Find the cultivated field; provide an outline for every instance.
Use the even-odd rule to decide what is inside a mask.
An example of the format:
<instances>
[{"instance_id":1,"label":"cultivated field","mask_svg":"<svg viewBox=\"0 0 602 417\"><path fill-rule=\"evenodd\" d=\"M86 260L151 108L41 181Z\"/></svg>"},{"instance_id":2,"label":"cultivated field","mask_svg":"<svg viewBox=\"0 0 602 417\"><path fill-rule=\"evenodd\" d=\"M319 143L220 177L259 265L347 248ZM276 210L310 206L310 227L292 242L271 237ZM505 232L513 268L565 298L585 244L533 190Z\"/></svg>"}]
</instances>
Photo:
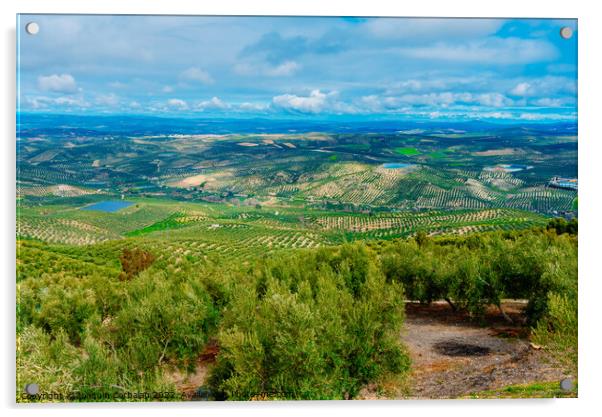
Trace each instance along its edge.
<instances>
[{"instance_id":1,"label":"cultivated field","mask_svg":"<svg viewBox=\"0 0 602 417\"><path fill-rule=\"evenodd\" d=\"M219 122L206 128L146 124L129 128L89 128L73 119L74 126L22 125L17 147L17 292L18 378L39 381L45 388L65 394L80 386L83 393L119 395L119 390L176 392L179 400L205 392L213 399L253 399L402 398L488 396L510 384L548 382L561 376L576 376L576 295L577 223L552 218L577 218L577 190L550 187L550 179L577 177L577 147L573 125L433 127L429 129L355 129L298 131L285 123L273 123L280 131L254 129L252 122L245 134ZM503 340L489 332L511 331L513 340ZM474 357L455 357L458 343ZM547 346L544 351L529 344L528 337ZM517 365L530 367L532 374L516 371ZM504 298L527 300L518 307ZM486 374L499 363L500 375ZM547 387L540 396L557 395ZM558 352L569 352L567 363ZM459 369L467 369L467 382Z\"/></svg>"}]
</instances>

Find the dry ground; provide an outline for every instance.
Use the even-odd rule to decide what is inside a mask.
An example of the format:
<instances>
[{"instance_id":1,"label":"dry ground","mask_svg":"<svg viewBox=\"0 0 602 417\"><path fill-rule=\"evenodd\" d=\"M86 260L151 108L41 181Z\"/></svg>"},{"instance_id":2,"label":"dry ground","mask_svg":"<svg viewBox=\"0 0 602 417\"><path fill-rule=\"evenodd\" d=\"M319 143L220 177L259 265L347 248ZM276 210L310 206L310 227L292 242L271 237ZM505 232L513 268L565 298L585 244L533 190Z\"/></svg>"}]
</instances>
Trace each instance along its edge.
<instances>
[{"instance_id":1,"label":"dry ground","mask_svg":"<svg viewBox=\"0 0 602 417\"><path fill-rule=\"evenodd\" d=\"M402 339L409 351L412 361L409 392L404 398L453 398L484 390L498 389L509 385L556 381L569 376L553 363L544 350L528 341L528 329L521 325L522 316L521 312L526 304L519 302L505 302L504 309L516 324L509 324L496 309L491 309L482 323L475 322L462 313L454 313L446 303L434 303L429 306L411 303L406 306L407 315L405 329Z\"/></svg>"}]
</instances>

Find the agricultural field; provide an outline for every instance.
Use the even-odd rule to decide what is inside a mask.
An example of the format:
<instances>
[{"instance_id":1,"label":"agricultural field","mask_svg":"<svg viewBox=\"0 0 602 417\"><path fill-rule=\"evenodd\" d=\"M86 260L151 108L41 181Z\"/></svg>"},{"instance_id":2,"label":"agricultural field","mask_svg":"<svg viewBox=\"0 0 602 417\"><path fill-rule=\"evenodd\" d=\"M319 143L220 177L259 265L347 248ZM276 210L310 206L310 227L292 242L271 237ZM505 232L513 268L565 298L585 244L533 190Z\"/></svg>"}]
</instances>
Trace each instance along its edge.
<instances>
[{"instance_id":1,"label":"agricultural field","mask_svg":"<svg viewBox=\"0 0 602 417\"><path fill-rule=\"evenodd\" d=\"M557 395L547 384L556 377L575 375L576 360L551 368L540 365L561 350L575 351L576 334L548 332L563 311L576 314L573 298L563 299L565 291L576 291L576 244L577 190L549 186L552 178L577 178L577 146L574 125L531 125L524 127L471 124L416 129L364 125L342 129L311 125L300 131L283 122L268 129L251 123L229 124L223 121L201 127L183 122L180 128L157 121L131 125L72 118L70 127L49 116L41 123L22 124L17 145L17 207L18 375L33 378L64 394L69 387L82 385L92 393L114 391L116 385L141 390L174 391L180 400L207 388L213 399L256 399L257 384L239 370L251 362L274 383L272 399L364 398L485 397L510 395L523 379L547 389L524 388L535 396ZM411 391L405 389L412 365L428 367L444 359L456 367L453 351L424 356L417 349L425 343L437 351L436 338L445 333L468 343L476 337L487 345L488 361L461 359L477 380L486 365L528 352L525 331L551 350L532 354L527 365L536 370L532 377L514 373L511 362L497 381L444 392L434 385L442 373L415 375ZM489 333L508 329L508 323L498 323L486 330L477 328L476 320L498 320L503 307L518 339L503 342ZM307 354L313 362L298 364L298 375L288 375L288 362ZM292 320L285 329L272 325L283 313ZM560 265L551 283L541 277ZM386 395L376 383L396 389ZM399 339L403 328L413 337ZM529 300L518 305L505 298ZM446 370L445 378L462 378ZM362 314L372 321L353 321ZM294 387L291 392L281 392L282 386ZM368 344L374 354L362 354ZM275 367L261 368L271 360Z\"/></svg>"},{"instance_id":2,"label":"agricultural field","mask_svg":"<svg viewBox=\"0 0 602 417\"><path fill-rule=\"evenodd\" d=\"M184 126L181 132L161 132L158 127L145 133L126 126L119 131L91 130L83 127L51 128L34 123L22 127L18 143L18 237L48 242L80 245L134 238L192 241L198 250L241 257L263 250L309 248L362 239L390 239L411 236L420 231L433 235L524 228L543 224L548 217L577 216L577 191L548 186L552 177L576 178L576 142L573 125L519 127L467 125L463 131L442 126L431 129L374 131L375 127L343 133L336 131L297 133L207 133ZM120 200L129 206L110 212L95 208L94 204Z\"/></svg>"}]
</instances>

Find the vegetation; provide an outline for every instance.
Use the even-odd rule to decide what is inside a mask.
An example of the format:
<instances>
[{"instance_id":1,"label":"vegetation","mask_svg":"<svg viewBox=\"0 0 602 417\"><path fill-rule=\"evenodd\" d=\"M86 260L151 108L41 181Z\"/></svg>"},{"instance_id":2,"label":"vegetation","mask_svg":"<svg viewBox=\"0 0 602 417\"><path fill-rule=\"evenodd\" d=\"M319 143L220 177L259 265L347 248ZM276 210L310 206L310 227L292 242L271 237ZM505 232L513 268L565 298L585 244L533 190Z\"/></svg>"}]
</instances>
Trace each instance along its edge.
<instances>
[{"instance_id":1,"label":"vegetation","mask_svg":"<svg viewBox=\"0 0 602 417\"><path fill-rule=\"evenodd\" d=\"M420 154L420 153L416 148L410 147L397 147L399 148L395 148L395 152L401 155L408 156L412 156Z\"/></svg>"},{"instance_id":2,"label":"vegetation","mask_svg":"<svg viewBox=\"0 0 602 417\"><path fill-rule=\"evenodd\" d=\"M573 178L577 176L577 147L573 125L544 125L520 127L496 126L459 133L448 129L425 129L422 133L348 131L344 133L285 133L269 140L255 134L200 135L188 134L144 136L137 128L130 132L106 134L87 130L77 133L79 140L73 143L73 131L35 126L21 129L18 156L19 174L17 190L22 200L20 215L33 217L22 225L23 234L50 241L65 225L56 222L63 216L40 216L38 210L26 211L37 206L75 201L90 203L109 198L161 197L171 201L208 201L252 206L256 203L276 203L281 206L311 206L336 202L348 205L366 205L390 211L406 210L519 209L551 216L577 211L576 191L548 188L548 181L555 176ZM77 233L103 240L144 228L167 218L179 210L174 210L145 219L151 213L149 205L143 210L130 207L110 217L94 211L69 212L71 220L104 228L107 219L116 220L126 213L130 221L109 229L110 235L79 227L80 223L68 224L73 229L72 243L77 244ZM385 169L382 164L398 162L411 157L412 169ZM512 173L490 169L504 164L534 167ZM50 158L38 159L40 154L49 154ZM249 142L256 146L239 146Z\"/></svg>"},{"instance_id":3,"label":"vegetation","mask_svg":"<svg viewBox=\"0 0 602 417\"><path fill-rule=\"evenodd\" d=\"M119 278L122 280L129 280L136 276L141 272L148 268L155 261L155 257L152 253L135 248L135 249L124 248L120 257L120 261L122 266L122 272Z\"/></svg>"},{"instance_id":4,"label":"vegetation","mask_svg":"<svg viewBox=\"0 0 602 417\"><path fill-rule=\"evenodd\" d=\"M466 397L472 399L506 399L535 398L573 398L577 397L577 384L570 391L565 391L561 389L558 382L543 382L541 383L537 383L521 385L514 385L495 390L490 390L474 393Z\"/></svg>"},{"instance_id":5,"label":"vegetation","mask_svg":"<svg viewBox=\"0 0 602 417\"><path fill-rule=\"evenodd\" d=\"M554 293L566 294L572 288L576 296L577 281L577 251L576 238L569 235L558 236L555 228L545 231L539 229L535 231L472 235L464 238L446 238L434 241L419 233L413 241L392 242L382 249L383 270L389 280L402 283L410 299L428 303L437 300L445 299L455 308L465 309L477 316L482 314L486 306L495 305L501 308L501 299L529 299L527 314L531 323L536 323L545 315L550 313L550 303Z\"/></svg>"},{"instance_id":6,"label":"vegetation","mask_svg":"<svg viewBox=\"0 0 602 417\"><path fill-rule=\"evenodd\" d=\"M400 388L408 372L409 358L398 338L404 319L404 300L408 298L428 302L442 298L478 317L489 304L499 305L502 298L529 298L528 317L534 329L534 340L559 357L572 351L567 368L576 367L577 236L555 228L539 227L531 230L483 233L457 237L430 237L422 232L408 240L362 242L271 255L246 265L184 256L176 259L153 258L151 248L120 249L104 244L87 248L20 242L19 259L28 259L33 252L42 261L22 269L18 287L18 387L23 381L38 380L46 389L72 396L74 391L91 396L119 396L119 392L160 390L173 392L176 388L168 376L173 367L192 372L203 349L211 339L220 347L209 382L213 396L226 399L297 399L354 398L366 384L395 380ZM44 263L65 255L83 270L66 263ZM129 244L142 244L136 237ZM129 271L129 279L119 279Z\"/></svg>"},{"instance_id":7,"label":"vegetation","mask_svg":"<svg viewBox=\"0 0 602 417\"><path fill-rule=\"evenodd\" d=\"M577 222L551 217L577 218L577 191L547 187L551 177L577 177L576 139L573 125L466 126L466 132L444 128L367 132L350 127L343 132L256 134L215 134L181 133L179 127L160 132L122 126L120 131L44 125L21 126L17 156L17 388L36 380L44 390L77 400L180 399L174 374L196 372L207 346L218 346L206 387L216 399L294 399L355 398L366 385L398 388L407 385L409 358L398 337L404 321L404 299L426 302L443 299L479 320L488 305L500 306L503 298L529 299L527 317L533 338L576 376L577 348ZM114 213L80 209L105 200L122 200L135 203ZM127 392L176 392L175 398L125 398ZM511 173L496 168L504 163L530 167ZM411 165L389 165L410 158Z\"/></svg>"}]
</instances>

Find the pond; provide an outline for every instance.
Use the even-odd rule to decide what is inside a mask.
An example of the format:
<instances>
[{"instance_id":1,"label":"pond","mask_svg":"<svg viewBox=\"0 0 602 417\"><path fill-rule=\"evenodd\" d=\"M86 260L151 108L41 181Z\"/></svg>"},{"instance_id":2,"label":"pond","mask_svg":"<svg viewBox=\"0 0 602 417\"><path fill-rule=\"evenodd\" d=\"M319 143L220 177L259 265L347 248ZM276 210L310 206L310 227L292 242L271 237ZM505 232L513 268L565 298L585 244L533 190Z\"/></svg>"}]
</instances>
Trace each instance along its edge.
<instances>
[{"instance_id":1,"label":"pond","mask_svg":"<svg viewBox=\"0 0 602 417\"><path fill-rule=\"evenodd\" d=\"M517 164L500 164L500 165L489 167L485 167L484 169L488 171L501 171L509 173L513 173L531 169L533 168L533 166Z\"/></svg>"},{"instance_id":2,"label":"pond","mask_svg":"<svg viewBox=\"0 0 602 417\"><path fill-rule=\"evenodd\" d=\"M115 212L119 210L130 206L134 204L133 202L125 201L102 201L97 203L83 207L82 210L88 210L110 212Z\"/></svg>"},{"instance_id":3,"label":"pond","mask_svg":"<svg viewBox=\"0 0 602 417\"><path fill-rule=\"evenodd\" d=\"M412 166L412 164L404 163L386 163L382 165L384 166L383 167L387 169L397 169L406 168Z\"/></svg>"}]
</instances>

